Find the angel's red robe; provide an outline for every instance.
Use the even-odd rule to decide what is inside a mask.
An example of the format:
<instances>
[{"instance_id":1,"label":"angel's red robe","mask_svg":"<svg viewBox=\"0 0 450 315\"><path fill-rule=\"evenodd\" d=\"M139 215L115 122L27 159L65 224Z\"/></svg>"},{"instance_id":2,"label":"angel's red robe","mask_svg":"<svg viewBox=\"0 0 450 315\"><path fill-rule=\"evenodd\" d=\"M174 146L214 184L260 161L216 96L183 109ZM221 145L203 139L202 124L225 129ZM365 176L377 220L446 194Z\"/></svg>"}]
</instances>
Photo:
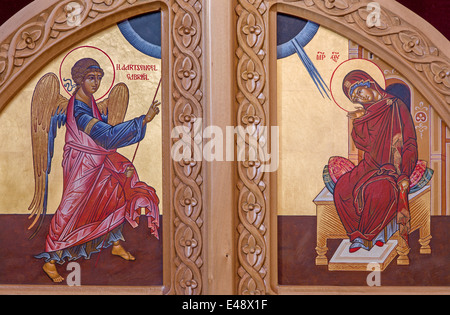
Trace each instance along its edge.
<instances>
[{"instance_id":1,"label":"angel's red robe","mask_svg":"<svg viewBox=\"0 0 450 315\"><path fill-rule=\"evenodd\" d=\"M364 106L367 112L364 116L354 120L353 125L352 138L357 148L364 152L364 157L355 168L338 179L334 191L334 201L338 214L352 242L357 238L367 241L372 241L395 218L400 226L400 232L406 239L408 231L401 228L408 225L409 216L408 197L409 190L401 192L398 185L402 181L409 178L413 172L417 162L417 145L415 129L410 112L401 100L385 92L369 77L364 73L356 72L346 80L352 83L357 82L370 82L372 88L376 88L382 96L381 100L375 103Z\"/></svg>"},{"instance_id":2,"label":"angel's red robe","mask_svg":"<svg viewBox=\"0 0 450 315\"><path fill-rule=\"evenodd\" d=\"M69 102L67 110L66 134L62 166L64 182L62 200L52 220L46 240L45 252L35 257L62 263L66 258L70 260L82 257L89 258L91 254L100 250L102 246L110 246L111 242L122 238L121 227L125 221L136 227L138 218L141 213L141 208L145 208L148 219L148 225L152 234L158 238L159 217L158 198L153 188L140 181L136 172L128 179L125 172L132 164L128 159L116 152L116 148L109 148L104 144L114 137L114 143L120 143L124 146L142 140L145 134L145 127L142 123L144 116L123 124L129 124L125 128L117 127L118 132L106 123L100 113L93 98L90 112L83 113L83 117L74 117L74 111L75 103L79 101L72 97ZM83 119L86 123L93 122L88 133L79 126ZM90 132L101 133L101 137L91 137Z\"/></svg>"}]
</instances>

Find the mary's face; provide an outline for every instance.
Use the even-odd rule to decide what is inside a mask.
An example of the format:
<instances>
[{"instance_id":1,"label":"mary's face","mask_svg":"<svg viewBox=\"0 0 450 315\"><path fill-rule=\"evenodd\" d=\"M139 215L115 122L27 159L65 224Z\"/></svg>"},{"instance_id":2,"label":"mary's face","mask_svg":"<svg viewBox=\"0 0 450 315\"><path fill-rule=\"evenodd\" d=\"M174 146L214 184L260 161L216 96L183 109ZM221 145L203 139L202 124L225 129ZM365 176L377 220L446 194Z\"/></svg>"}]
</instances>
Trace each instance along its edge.
<instances>
[{"instance_id":1,"label":"mary's face","mask_svg":"<svg viewBox=\"0 0 450 315\"><path fill-rule=\"evenodd\" d=\"M353 92L351 96L351 101L356 104L364 104L373 103L375 100L375 94L373 90L374 89L363 87L357 87Z\"/></svg>"},{"instance_id":2,"label":"mary's face","mask_svg":"<svg viewBox=\"0 0 450 315\"><path fill-rule=\"evenodd\" d=\"M101 83L102 78L102 74L100 72L94 71L89 73L85 76L85 77L82 84L82 88L85 94L90 95L91 95L98 91L99 88Z\"/></svg>"}]
</instances>

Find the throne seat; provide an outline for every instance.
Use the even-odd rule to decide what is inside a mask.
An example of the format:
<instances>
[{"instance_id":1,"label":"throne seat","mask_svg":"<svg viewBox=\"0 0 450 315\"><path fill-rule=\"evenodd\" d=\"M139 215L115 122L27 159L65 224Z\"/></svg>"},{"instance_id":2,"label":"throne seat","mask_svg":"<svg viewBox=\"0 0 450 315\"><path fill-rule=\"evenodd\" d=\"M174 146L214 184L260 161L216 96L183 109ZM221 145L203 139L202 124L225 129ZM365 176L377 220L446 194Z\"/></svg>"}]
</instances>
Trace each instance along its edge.
<instances>
[{"instance_id":1,"label":"throne seat","mask_svg":"<svg viewBox=\"0 0 450 315\"><path fill-rule=\"evenodd\" d=\"M316 248L317 256L315 260L316 265L328 265L328 259L326 255L328 251L327 244L327 239L347 239L348 236L335 208L333 196L325 186L313 201L316 206L317 222L317 244ZM431 248L429 244L431 239L431 213L430 209L431 193L430 185L428 185L413 193L409 193L409 201L411 220L411 229L410 233L418 229L420 234L419 242L421 246L420 251L421 254L431 254ZM408 256L410 249L405 240L397 232L390 238L397 241L395 248L398 255L397 262L398 265L409 265L409 260Z\"/></svg>"}]
</instances>

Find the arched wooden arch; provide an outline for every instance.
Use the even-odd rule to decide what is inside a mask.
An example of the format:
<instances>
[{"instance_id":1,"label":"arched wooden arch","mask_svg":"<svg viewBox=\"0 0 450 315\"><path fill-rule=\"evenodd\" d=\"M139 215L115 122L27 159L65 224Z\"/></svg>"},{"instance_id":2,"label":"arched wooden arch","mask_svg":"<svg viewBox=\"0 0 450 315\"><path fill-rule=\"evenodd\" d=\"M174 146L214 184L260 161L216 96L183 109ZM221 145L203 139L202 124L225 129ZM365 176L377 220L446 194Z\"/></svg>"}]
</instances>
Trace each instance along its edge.
<instances>
[{"instance_id":1,"label":"arched wooden arch","mask_svg":"<svg viewBox=\"0 0 450 315\"><path fill-rule=\"evenodd\" d=\"M205 118L206 123L214 122L220 125L236 125L246 127L250 120L241 120L251 105L263 125L269 126L274 119L275 90L276 66L276 12L289 13L315 22L345 36L372 51L385 61L395 66L427 99L446 124L450 126L450 45L447 39L425 21L395 1L381 0L381 26L367 27L367 0L104 0L36 0L0 27L0 112L25 83L46 64L66 48L120 21L136 15L156 10L163 11L163 99L169 107L163 114L164 128L163 132L168 138L173 127L183 124L175 114L179 105L189 103L196 118ZM164 284L152 292L171 294L211 294L215 293L238 294L270 294L283 293L277 282L277 261L276 217L271 210L273 201L270 197L276 186L275 178L253 164L238 162L219 166L213 163L197 162L194 167L167 160L164 167L169 181L166 200L168 212L164 219ZM81 25L73 27L67 25L68 12L63 9L70 2L77 2L83 7ZM189 60L196 75L189 86L182 85L176 73L183 68L183 60ZM198 246L187 252L180 240L189 229ZM178 29L189 19L197 32L185 33L191 39L184 41ZM246 85L243 73L250 69L259 75L254 85ZM237 184L236 198L222 197L218 212L215 201L222 191L233 192ZM227 66L236 66L230 71L213 71L217 66L216 56L224 57L221 61ZM249 197L251 201L259 206L259 211L249 218L249 209L243 207ZM198 201L193 208L185 202L185 191ZM233 95L222 96L221 84ZM166 140L164 151L170 152L171 141ZM223 237L217 237L216 226L223 230ZM223 50L219 54L214 51L218 46ZM236 31L229 34L232 24ZM219 178L213 174L228 174Z\"/></svg>"}]
</instances>

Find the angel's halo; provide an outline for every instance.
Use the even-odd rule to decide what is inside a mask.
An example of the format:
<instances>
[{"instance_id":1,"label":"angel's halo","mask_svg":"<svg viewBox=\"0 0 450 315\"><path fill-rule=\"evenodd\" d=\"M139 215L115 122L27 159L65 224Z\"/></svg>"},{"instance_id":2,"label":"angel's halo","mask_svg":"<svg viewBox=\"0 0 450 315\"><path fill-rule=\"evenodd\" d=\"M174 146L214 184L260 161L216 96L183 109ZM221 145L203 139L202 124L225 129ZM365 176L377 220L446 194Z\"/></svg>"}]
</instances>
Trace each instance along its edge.
<instances>
[{"instance_id":1,"label":"angel's halo","mask_svg":"<svg viewBox=\"0 0 450 315\"><path fill-rule=\"evenodd\" d=\"M347 112L354 111L357 105L351 102L348 98L343 91L342 85L344 79L347 74L354 70L361 70L365 72L371 76L384 90L386 85L385 77L383 71L373 62L369 60L363 59L357 59L350 59L341 63L335 70L331 78L330 85L330 91L333 99L337 106L343 110Z\"/></svg>"},{"instance_id":2,"label":"angel's halo","mask_svg":"<svg viewBox=\"0 0 450 315\"><path fill-rule=\"evenodd\" d=\"M107 53L97 47L91 46L81 46L73 49L67 53L61 62L59 72L59 76L60 82L67 94L71 97L74 90L75 83L72 81L71 70L74 64L79 60L85 58L91 58L97 61L104 72L104 75L99 89L96 94L102 96L96 97L96 101L103 99L111 90L115 81L115 69L113 61Z\"/></svg>"}]
</instances>

